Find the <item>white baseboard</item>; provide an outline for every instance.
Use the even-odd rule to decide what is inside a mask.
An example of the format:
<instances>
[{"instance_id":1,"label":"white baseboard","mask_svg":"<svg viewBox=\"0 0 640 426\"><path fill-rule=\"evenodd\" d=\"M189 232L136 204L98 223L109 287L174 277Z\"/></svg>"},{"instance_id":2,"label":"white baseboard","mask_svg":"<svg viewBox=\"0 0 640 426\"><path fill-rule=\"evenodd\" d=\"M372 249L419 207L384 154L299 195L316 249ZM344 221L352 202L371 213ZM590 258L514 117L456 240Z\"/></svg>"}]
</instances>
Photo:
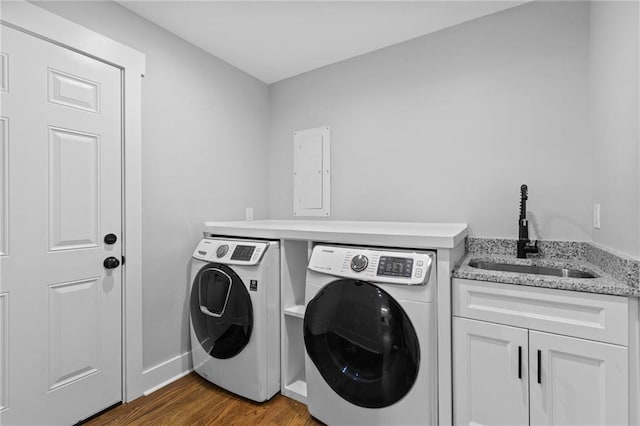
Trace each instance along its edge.
<instances>
[{"instance_id":1,"label":"white baseboard","mask_svg":"<svg viewBox=\"0 0 640 426\"><path fill-rule=\"evenodd\" d=\"M629 313L630 317L629 342L628 352L629 362L629 425L640 425L640 310L637 298L629 298Z\"/></svg>"},{"instance_id":2,"label":"white baseboard","mask_svg":"<svg viewBox=\"0 0 640 426\"><path fill-rule=\"evenodd\" d=\"M176 380L189 374L193 369L192 365L191 352L189 351L175 357L155 366L143 371L142 375L143 389L147 389L142 393L146 396Z\"/></svg>"}]
</instances>

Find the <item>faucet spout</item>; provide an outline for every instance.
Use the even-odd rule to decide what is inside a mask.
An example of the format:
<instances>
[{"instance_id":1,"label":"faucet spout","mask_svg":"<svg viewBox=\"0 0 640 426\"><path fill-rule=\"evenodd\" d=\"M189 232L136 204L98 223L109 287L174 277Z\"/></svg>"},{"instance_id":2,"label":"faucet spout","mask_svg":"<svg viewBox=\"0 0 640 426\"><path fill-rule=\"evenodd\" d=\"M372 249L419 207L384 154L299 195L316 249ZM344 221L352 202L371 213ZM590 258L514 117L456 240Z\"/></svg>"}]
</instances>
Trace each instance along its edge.
<instances>
[{"instance_id":1,"label":"faucet spout","mask_svg":"<svg viewBox=\"0 0 640 426\"><path fill-rule=\"evenodd\" d=\"M522 185L520 189L521 190L520 199L519 229L517 247L517 258L526 258L528 253L538 253L537 241L532 243L529 239L528 228L528 221L526 218L526 202L528 199L528 189L527 185Z\"/></svg>"}]
</instances>

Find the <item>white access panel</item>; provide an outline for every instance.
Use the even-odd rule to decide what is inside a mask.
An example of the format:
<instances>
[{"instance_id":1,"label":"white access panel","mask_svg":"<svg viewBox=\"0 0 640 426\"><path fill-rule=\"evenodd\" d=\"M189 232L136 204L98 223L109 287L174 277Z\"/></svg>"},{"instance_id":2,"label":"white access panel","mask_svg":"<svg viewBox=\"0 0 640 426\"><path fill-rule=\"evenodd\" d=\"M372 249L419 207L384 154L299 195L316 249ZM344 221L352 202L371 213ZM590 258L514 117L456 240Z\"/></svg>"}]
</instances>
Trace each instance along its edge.
<instances>
[{"instance_id":1,"label":"white access panel","mask_svg":"<svg viewBox=\"0 0 640 426\"><path fill-rule=\"evenodd\" d=\"M294 216L330 216L330 130L328 126L294 132L294 167L293 186Z\"/></svg>"}]
</instances>

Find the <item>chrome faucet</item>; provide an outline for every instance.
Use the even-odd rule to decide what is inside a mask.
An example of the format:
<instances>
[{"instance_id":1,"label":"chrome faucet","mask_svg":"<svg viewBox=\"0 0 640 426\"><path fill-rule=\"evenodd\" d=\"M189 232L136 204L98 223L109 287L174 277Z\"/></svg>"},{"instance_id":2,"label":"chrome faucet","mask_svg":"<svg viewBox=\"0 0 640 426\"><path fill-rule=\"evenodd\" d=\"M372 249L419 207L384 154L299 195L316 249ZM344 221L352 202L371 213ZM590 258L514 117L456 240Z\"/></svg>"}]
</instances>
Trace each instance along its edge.
<instances>
[{"instance_id":1,"label":"chrome faucet","mask_svg":"<svg viewBox=\"0 0 640 426\"><path fill-rule=\"evenodd\" d=\"M527 254L537 254L539 251L536 240L532 243L529 239L528 230L528 222L526 218L526 202L528 198L528 190L527 185L522 185L520 189L521 190L519 224L519 235L517 243L517 258L527 258Z\"/></svg>"}]
</instances>

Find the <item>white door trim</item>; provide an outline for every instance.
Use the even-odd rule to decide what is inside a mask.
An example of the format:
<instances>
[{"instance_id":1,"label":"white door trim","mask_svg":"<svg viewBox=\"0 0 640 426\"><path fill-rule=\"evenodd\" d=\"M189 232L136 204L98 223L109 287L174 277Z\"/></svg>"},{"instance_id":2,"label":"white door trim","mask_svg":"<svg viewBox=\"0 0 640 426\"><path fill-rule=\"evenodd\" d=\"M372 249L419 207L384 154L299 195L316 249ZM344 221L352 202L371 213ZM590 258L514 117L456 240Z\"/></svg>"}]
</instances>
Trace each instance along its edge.
<instances>
[{"instance_id":1,"label":"white door trim","mask_svg":"<svg viewBox=\"0 0 640 426\"><path fill-rule=\"evenodd\" d=\"M142 354L142 286L141 243L141 81L145 71L145 55L127 46L110 39L38 7L23 0L2 3L2 23L115 66L122 70L123 84L123 213L123 223L122 250L127 262L123 267L123 397L125 401L130 401L142 395L142 375L143 369Z\"/></svg>"}]
</instances>

